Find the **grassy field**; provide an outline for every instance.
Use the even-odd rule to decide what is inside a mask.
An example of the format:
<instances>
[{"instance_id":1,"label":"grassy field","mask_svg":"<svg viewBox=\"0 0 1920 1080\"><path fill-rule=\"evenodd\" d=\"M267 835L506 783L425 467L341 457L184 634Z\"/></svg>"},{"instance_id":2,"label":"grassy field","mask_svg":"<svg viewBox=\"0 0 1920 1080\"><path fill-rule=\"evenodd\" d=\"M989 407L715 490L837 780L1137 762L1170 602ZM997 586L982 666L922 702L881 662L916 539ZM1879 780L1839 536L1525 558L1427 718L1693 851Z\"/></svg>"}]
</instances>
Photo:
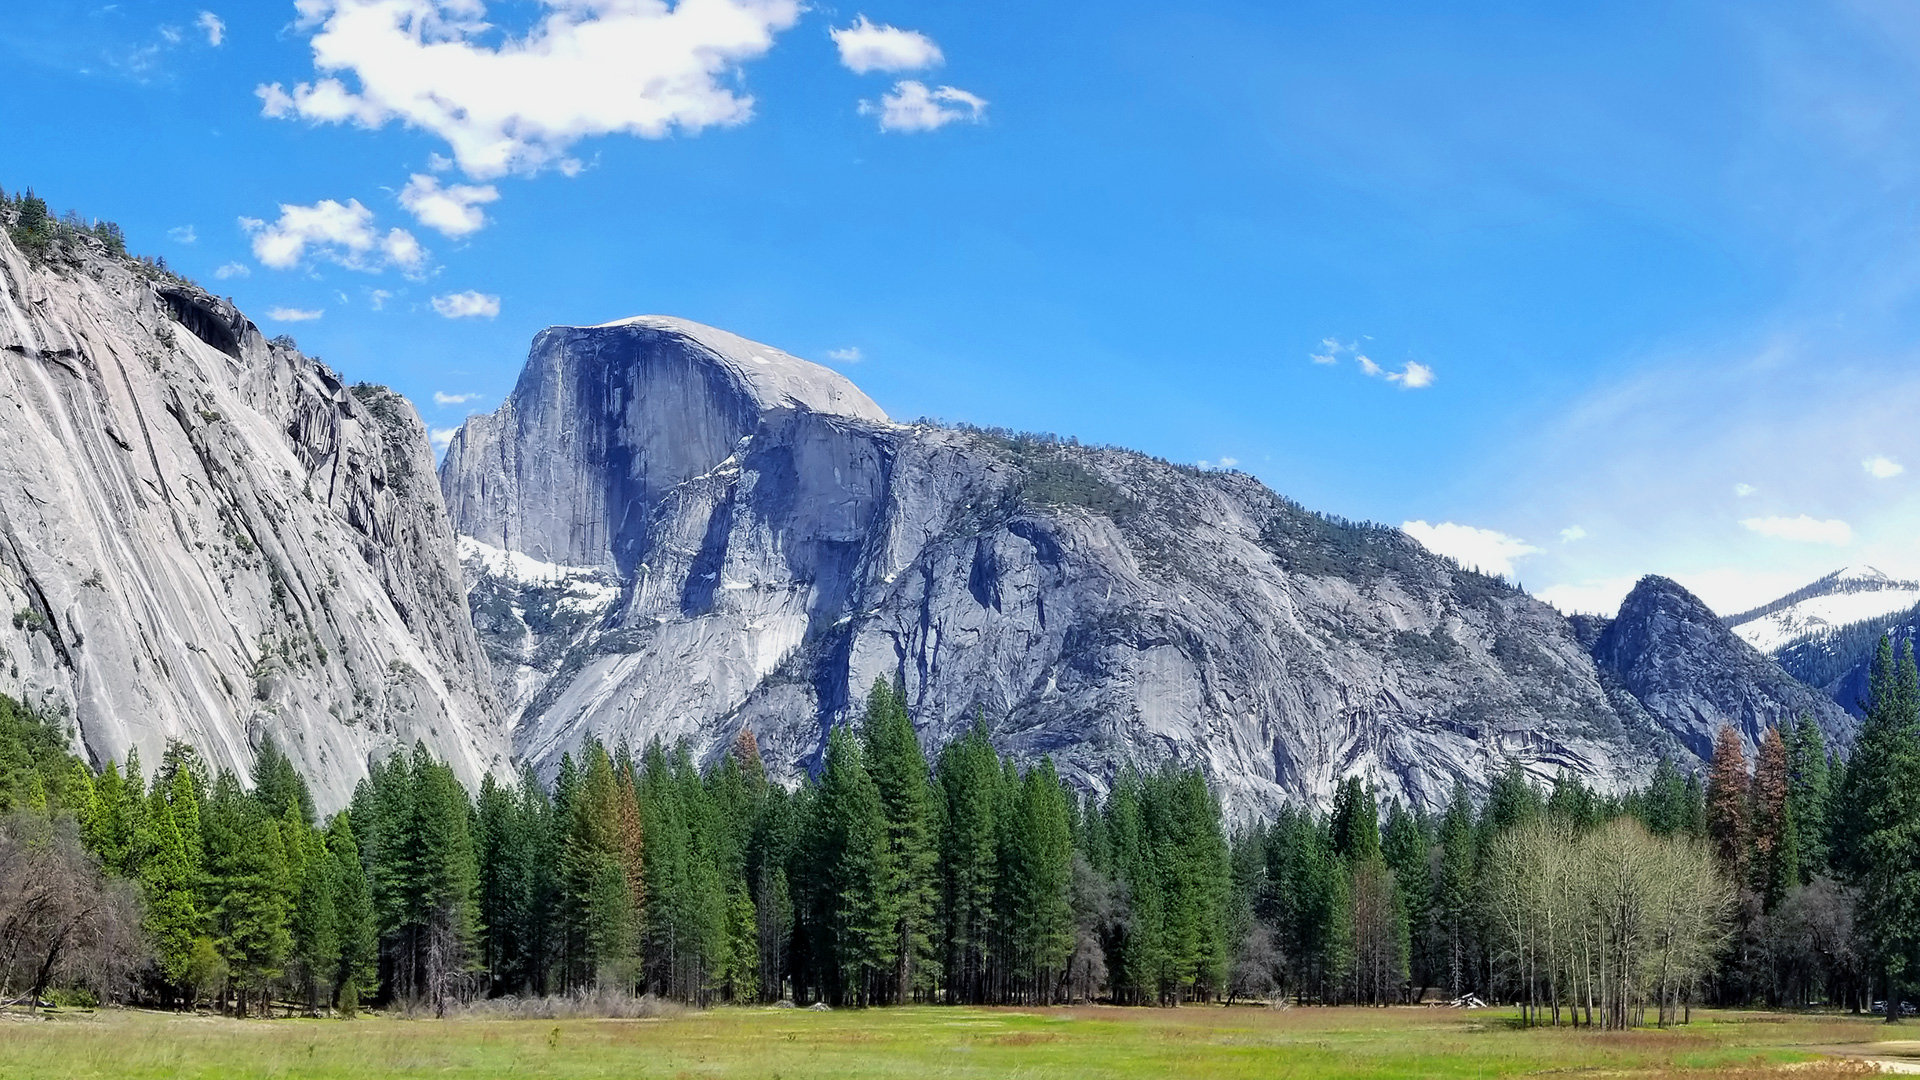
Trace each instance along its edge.
<instances>
[{"instance_id":1,"label":"grassy field","mask_svg":"<svg viewBox=\"0 0 1920 1080\"><path fill-rule=\"evenodd\" d=\"M1505 1013L1419 1009L1266 1009L1192 1007L1176 1010L991 1010L928 1008L830 1012L731 1009L652 1020L468 1020L244 1021L116 1010L38 1019L0 1018L0 1077L157 1078L570 1078L1002 1078L1331 1078L1394 1077L1479 1078L1557 1074L1645 1077L1859 1076L1867 1067L1828 1059L1889 1037L1883 1026L1861 1018L1702 1013L1688 1029L1613 1034L1517 1029Z\"/></svg>"}]
</instances>

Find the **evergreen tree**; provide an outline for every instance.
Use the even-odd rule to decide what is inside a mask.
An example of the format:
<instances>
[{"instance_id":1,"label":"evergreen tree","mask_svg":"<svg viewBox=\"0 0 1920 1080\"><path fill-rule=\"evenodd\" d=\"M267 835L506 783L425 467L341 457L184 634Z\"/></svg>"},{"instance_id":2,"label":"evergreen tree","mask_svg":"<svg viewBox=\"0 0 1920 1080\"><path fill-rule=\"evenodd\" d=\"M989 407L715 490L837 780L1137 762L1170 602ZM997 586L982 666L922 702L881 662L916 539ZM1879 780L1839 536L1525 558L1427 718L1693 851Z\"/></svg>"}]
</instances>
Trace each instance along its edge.
<instances>
[{"instance_id":1,"label":"evergreen tree","mask_svg":"<svg viewBox=\"0 0 1920 1080\"><path fill-rule=\"evenodd\" d=\"M197 898L198 880L197 858L189 849L170 806L157 788L143 823L148 834L141 846L145 854L141 866L139 879L147 905L144 927L153 947L161 978L171 987L180 988L186 985L202 921Z\"/></svg>"},{"instance_id":2,"label":"evergreen tree","mask_svg":"<svg viewBox=\"0 0 1920 1080\"><path fill-rule=\"evenodd\" d=\"M818 897L825 907L816 919L828 979L827 992L830 1003L866 1005L872 1001L880 979L893 974L896 957L897 899L883 891L894 873L887 838L887 820L878 789L869 773L859 744L844 727L830 733L815 812L816 848L820 860L821 888Z\"/></svg>"},{"instance_id":3,"label":"evergreen tree","mask_svg":"<svg viewBox=\"0 0 1920 1080\"><path fill-rule=\"evenodd\" d=\"M901 692L878 679L869 692L864 724L865 757L886 817L886 879L880 888L893 900L895 973L890 999L907 1002L917 990L932 988L938 972L934 922L938 893L935 804L928 766Z\"/></svg>"},{"instance_id":4,"label":"evergreen tree","mask_svg":"<svg viewBox=\"0 0 1920 1080\"><path fill-rule=\"evenodd\" d=\"M362 999L372 996L378 978L379 934L373 904L349 812L341 810L329 823L326 842L327 855L332 861L336 889L334 901L335 930L338 952L331 981L334 988L333 1005L348 1017L355 1014Z\"/></svg>"},{"instance_id":5,"label":"evergreen tree","mask_svg":"<svg viewBox=\"0 0 1920 1080\"><path fill-rule=\"evenodd\" d=\"M996 849L998 794L1001 772L983 723L978 721L959 738L949 743L940 753L937 777L942 802L940 855L943 937L947 946L946 975L950 1002L982 1003L989 1000L989 968L994 904L1000 869Z\"/></svg>"},{"instance_id":6,"label":"evergreen tree","mask_svg":"<svg viewBox=\"0 0 1920 1080\"><path fill-rule=\"evenodd\" d=\"M1853 837L1847 849L1849 869L1861 888L1859 918L1876 973L1886 988L1888 1022L1898 1019L1902 997L1913 981L1920 952L1920 676L1916 672L1911 643L1905 646L1896 663L1889 638L1881 637L1870 674L1871 697L1846 776Z\"/></svg>"},{"instance_id":7,"label":"evergreen tree","mask_svg":"<svg viewBox=\"0 0 1920 1080\"><path fill-rule=\"evenodd\" d=\"M1762 900L1763 910L1770 912L1801 879L1798 829L1793 817L1791 766L1786 742L1777 728L1769 728L1762 738L1750 795L1753 878L1754 891Z\"/></svg>"},{"instance_id":8,"label":"evergreen tree","mask_svg":"<svg viewBox=\"0 0 1920 1080\"><path fill-rule=\"evenodd\" d=\"M1788 809L1794 826L1803 882L1810 882L1828 871L1827 818L1830 798L1827 751L1821 730L1811 716L1804 715L1791 726L1788 744L1790 776L1788 795Z\"/></svg>"},{"instance_id":9,"label":"evergreen tree","mask_svg":"<svg viewBox=\"0 0 1920 1080\"><path fill-rule=\"evenodd\" d=\"M1749 790L1748 764L1740 734L1729 724L1723 724L1716 735L1706 794L1706 830L1721 866L1732 880L1738 882L1746 879L1749 832L1748 798Z\"/></svg>"}]
</instances>

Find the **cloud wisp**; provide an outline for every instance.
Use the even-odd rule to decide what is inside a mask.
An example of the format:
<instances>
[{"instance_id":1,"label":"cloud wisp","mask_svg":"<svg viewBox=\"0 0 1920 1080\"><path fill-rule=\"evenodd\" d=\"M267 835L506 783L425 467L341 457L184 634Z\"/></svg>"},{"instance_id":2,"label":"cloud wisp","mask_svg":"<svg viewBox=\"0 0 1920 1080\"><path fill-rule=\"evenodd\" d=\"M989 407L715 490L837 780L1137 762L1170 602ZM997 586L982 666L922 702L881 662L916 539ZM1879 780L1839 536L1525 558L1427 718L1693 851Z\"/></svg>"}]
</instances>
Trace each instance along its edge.
<instances>
[{"instance_id":1,"label":"cloud wisp","mask_svg":"<svg viewBox=\"0 0 1920 1080\"><path fill-rule=\"evenodd\" d=\"M877 102L863 100L858 107L861 114L878 117L880 131L896 133L910 133L934 131L956 122L983 123L988 102L979 96L952 86L932 88L917 80L901 80Z\"/></svg>"},{"instance_id":2,"label":"cloud wisp","mask_svg":"<svg viewBox=\"0 0 1920 1080\"><path fill-rule=\"evenodd\" d=\"M831 361L844 364L856 364L862 362L865 358L863 351L856 345L843 348L829 349L825 354L826 358Z\"/></svg>"},{"instance_id":3,"label":"cloud wisp","mask_svg":"<svg viewBox=\"0 0 1920 1080\"><path fill-rule=\"evenodd\" d=\"M1330 337L1322 340L1319 349L1308 354L1309 361L1320 366L1337 366L1343 363L1343 358L1350 358L1359 371L1366 377L1380 379L1406 390L1424 389L1433 385L1436 377L1433 367L1410 359L1399 371L1387 368L1359 350L1359 343L1345 343Z\"/></svg>"},{"instance_id":4,"label":"cloud wisp","mask_svg":"<svg viewBox=\"0 0 1920 1080\"><path fill-rule=\"evenodd\" d=\"M1514 575L1514 560L1539 553L1541 549L1521 539L1494 530L1447 522L1433 524L1423 520L1404 522L1402 530L1432 552L1451 558L1462 565L1485 573L1509 577Z\"/></svg>"},{"instance_id":5,"label":"cloud wisp","mask_svg":"<svg viewBox=\"0 0 1920 1080\"><path fill-rule=\"evenodd\" d=\"M204 33L209 46L220 47L224 42L226 34L226 25L220 16L209 10L201 10L195 20L194 25Z\"/></svg>"},{"instance_id":6,"label":"cloud wisp","mask_svg":"<svg viewBox=\"0 0 1920 1080\"><path fill-rule=\"evenodd\" d=\"M276 306L268 309L267 316L271 321L290 323L306 322L318 320L324 315L324 309L305 309L282 306Z\"/></svg>"},{"instance_id":7,"label":"cloud wisp","mask_svg":"<svg viewBox=\"0 0 1920 1080\"><path fill-rule=\"evenodd\" d=\"M1862 468L1867 475L1876 479L1891 479L1904 473L1905 469L1903 465L1885 455L1876 455L1862 461Z\"/></svg>"},{"instance_id":8,"label":"cloud wisp","mask_svg":"<svg viewBox=\"0 0 1920 1080\"><path fill-rule=\"evenodd\" d=\"M473 318L484 318L491 319L497 317L501 309L500 296L484 294L474 290L467 290L462 292L432 297L430 302L434 310L443 317L450 319Z\"/></svg>"},{"instance_id":9,"label":"cloud wisp","mask_svg":"<svg viewBox=\"0 0 1920 1080\"><path fill-rule=\"evenodd\" d=\"M411 276L423 273L427 253L412 234L396 226L383 234L375 228L373 212L353 198L344 203L329 199L309 205L280 204L280 217L272 223L256 218L240 218L241 227L251 238L253 254L263 265L275 269L292 269L313 256L353 270L376 273L390 265Z\"/></svg>"},{"instance_id":10,"label":"cloud wisp","mask_svg":"<svg viewBox=\"0 0 1920 1080\"><path fill-rule=\"evenodd\" d=\"M443 408L462 405L478 400L480 395L476 393L449 393L442 391L436 391L431 395L435 405Z\"/></svg>"},{"instance_id":11,"label":"cloud wisp","mask_svg":"<svg viewBox=\"0 0 1920 1080\"><path fill-rule=\"evenodd\" d=\"M398 195L399 201L421 225L434 229L449 238L459 238L478 231L485 226L487 220L483 206L497 200L500 194L494 185L443 185L431 174L415 173Z\"/></svg>"},{"instance_id":12,"label":"cloud wisp","mask_svg":"<svg viewBox=\"0 0 1920 1080\"><path fill-rule=\"evenodd\" d=\"M830 35L837 48L842 65L856 74L913 71L939 66L945 60L938 45L923 33L873 23L862 13L851 26L831 29Z\"/></svg>"},{"instance_id":13,"label":"cloud wisp","mask_svg":"<svg viewBox=\"0 0 1920 1080\"><path fill-rule=\"evenodd\" d=\"M1739 523L1748 530L1763 536L1800 543L1846 546L1852 542L1853 530L1847 522L1837 519L1818 520L1804 513L1793 517L1779 516L1745 518Z\"/></svg>"}]
</instances>

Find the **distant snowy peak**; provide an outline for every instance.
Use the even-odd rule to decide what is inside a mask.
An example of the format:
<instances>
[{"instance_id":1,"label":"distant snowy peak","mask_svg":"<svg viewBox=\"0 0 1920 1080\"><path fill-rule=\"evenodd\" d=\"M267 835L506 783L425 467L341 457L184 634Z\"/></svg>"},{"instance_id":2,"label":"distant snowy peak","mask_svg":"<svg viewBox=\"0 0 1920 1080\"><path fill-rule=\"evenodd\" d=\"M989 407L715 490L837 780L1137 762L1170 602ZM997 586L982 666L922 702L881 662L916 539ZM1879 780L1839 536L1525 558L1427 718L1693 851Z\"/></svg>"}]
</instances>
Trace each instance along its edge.
<instances>
[{"instance_id":1,"label":"distant snowy peak","mask_svg":"<svg viewBox=\"0 0 1920 1080\"><path fill-rule=\"evenodd\" d=\"M1871 566L1847 566L1768 604L1726 619L1727 626L1760 651L1772 654L1797 641L1827 636L1846 626L1900 612L1920 604L1920 582L1897 579Z\"/></svg>"}]
</instances>

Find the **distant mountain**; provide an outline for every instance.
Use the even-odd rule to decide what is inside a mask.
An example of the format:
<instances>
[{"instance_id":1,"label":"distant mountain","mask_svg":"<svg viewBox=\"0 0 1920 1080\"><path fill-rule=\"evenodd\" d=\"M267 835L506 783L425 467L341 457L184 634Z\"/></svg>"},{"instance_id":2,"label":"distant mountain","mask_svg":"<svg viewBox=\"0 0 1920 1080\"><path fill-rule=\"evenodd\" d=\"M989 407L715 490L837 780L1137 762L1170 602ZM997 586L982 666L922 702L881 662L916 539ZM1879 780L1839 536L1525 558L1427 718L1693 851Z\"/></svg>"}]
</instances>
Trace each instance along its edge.
<instances>
[{"instance_id":1,"label":"distant mountain","mask_svg":"<svg viewBox=\"0 0 1920 1080\"><path fill-rule=\"evenodd\" d=\"M1836 571L1763 606L1726 618L1725 624L1760 651L1773 655L1794 644L1831 635L1844 627L1892 615L1920 605L1920 581L1897 580L1870 566L1848 567Z\"/></svg>"},{"instance_id":2,"label":"distant mountain","mask_svg":"<svg viewBox=\"0 0 1920 1080\"><path fill-rule=\"evenodd\" d=\"M1611 792L1642 780L1661 756L1695 766L1723 721L1756 740L1769 722L1811 711L1844 743L1853 721L1799 686L1671 581L1646 580L1612 620L1569 620L1516 587L1430 552L1398 529L1315 514L1249 477L1046 436L895 421L841 374L723 331L664 316L542 331L512 395L456 435L435 481L424 427L407 401L379 387L352 385L284 339L270 341L226 299L80 238L31 258L0 235L0 617L0 690L72 722L77 748L99 764L137 749L150 764L172 738L243 774L269 735L300 764L324 809L344 804L370 758L421 743L469 782L524 762L549 775L584 741L685 744L708 760L749 729L775 775L791 781L816 766L831 727L852 721L875 678L898 680L930 750L979 721L1000 749L1030 761L1049 754L1073 782L1100 791L1128 768L1199 765L1237 816L1323 800L1348 775L1428 809L1518 763L1543 782L1565 772Z\"/></svg>"},{"instance_id":3,"label":"distant mountain","mask_svg":"<svg viewBox=\"0 0 1920 1080\"><path fill-rule=\"evenodd\" d=\"M1735 635L1706 605L1668 578L1644 577L1624 601L1619 616L1597 629L1592 652L1608 686L1619 686L1659 719L1661 725L1700 759L1711 758L1714 737L1722 724L1733 724L1752 747L1768 728L1809 715L1821 725L1830 745L1851 743L1854 720L1829 698L1795 680L1770 659Z\"/></svg>"},{"instance_id":4,"label":"distant mountain","mask_svg":"<svg viewBox=\"0 0 1920 1080\"><path fill-rule=\"evenodd\" d=\"M1511 759L1545 780L1565 770L1609 791L1639 780L1659 757L1704 757L1719 722L1733 723L1755 741L1766 723L1810 710L1844 737L1853 723L1725 629L1709 610L1670 582L1642 586L1617 620L1574 624L1524 592L1429 552L1397 529L1340 521L1304 509L1249 478L1046 437L892 421L841 374L710 327L664 316L541 332L517 387L494 415L471 418L451 443L440 473L500 696L513 709L516 756L547 774L584 740L684 742L708 757L751 729L772 769L790 778L813 766L832 726L850 720L874 678L900 680L924 741L935 747L979 718L1001 748L1029 758L1048 753L1075 782L1101 789L1124 767L1200 763L1237 813L1325 799L1343 776L1363 775L1419 806L1440 806L1459 782L1479 791Z\"/></svg>"}]
</instances>

